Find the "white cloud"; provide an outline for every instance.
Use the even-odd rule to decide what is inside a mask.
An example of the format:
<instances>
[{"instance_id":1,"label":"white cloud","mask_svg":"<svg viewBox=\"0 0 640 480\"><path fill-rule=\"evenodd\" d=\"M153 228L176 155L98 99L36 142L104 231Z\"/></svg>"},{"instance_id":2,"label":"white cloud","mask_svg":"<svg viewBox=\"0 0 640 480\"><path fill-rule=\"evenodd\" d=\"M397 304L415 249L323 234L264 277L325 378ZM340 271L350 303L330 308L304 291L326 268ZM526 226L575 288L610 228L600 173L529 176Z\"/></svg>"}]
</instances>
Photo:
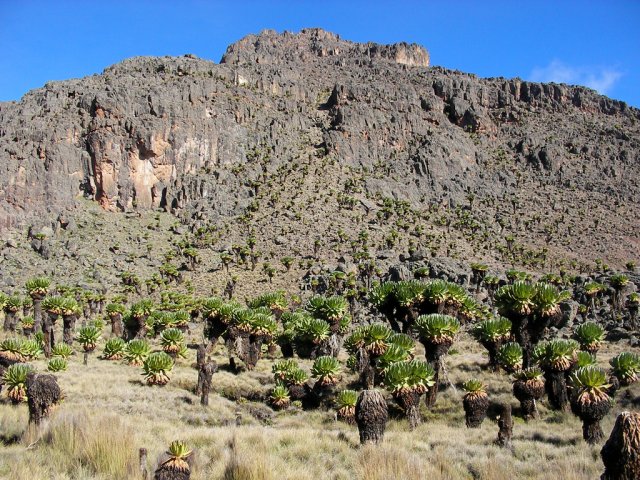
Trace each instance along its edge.
<instances>
[{"instance_id":1,"label":"white cloud","mask_svg":"<svg viewBox=\"0 0 640 480\"><path fill-rule=\"evenodd\" d=\"M602 94L607 94L615 84L622 76L623 73L612 67L576 67L568 65L556 59L550 62L546 67L535 67L529 76L530 81L564 83L568 84L583 85L596 90Z\"/></svg>"}]
</instances>

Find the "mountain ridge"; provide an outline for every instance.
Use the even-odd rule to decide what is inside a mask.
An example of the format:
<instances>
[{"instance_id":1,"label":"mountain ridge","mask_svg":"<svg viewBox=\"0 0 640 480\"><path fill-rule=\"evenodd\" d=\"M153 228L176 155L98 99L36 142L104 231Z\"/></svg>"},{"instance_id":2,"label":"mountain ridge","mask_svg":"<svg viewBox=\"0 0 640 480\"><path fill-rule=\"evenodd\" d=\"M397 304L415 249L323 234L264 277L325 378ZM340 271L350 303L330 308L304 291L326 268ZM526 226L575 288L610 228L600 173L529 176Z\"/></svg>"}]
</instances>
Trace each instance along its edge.
<instances>
[{"instance_id":1,"label":"mountain ridge","mask_svg":"<svg viewBox=\"0 0 640 480\"><path fill-rule=\"evenodd\" d=\"M193 57L135 57L106 68L101 75L51 83L29 93L19 102L0 105L0 228L21 227L75 207L77 197L91 198L113 212L166 208L194 231L264 212L263 218L279 217L273 225L274 236L310 223L309 240L294 236L285 243L307 243L337 230L319 219L346 214L358 216L363 224L404 233L404 226L375 225L387 199L408 203L415 212L430 212L424 226L440 237L457 224L470 231L451 242L462 245L459 255L470 256L486 246L495 258L503 257L504 237L513 236L530 252L549 250L561 258L576 258L588 250L590 259L605 256L620 265L638 250L639 227L633 216L640 201L638 162L640 111L585 88L498 78L481 79L473 75L430 66L427 49L404 43L388 46L348 42L320 29L306 29L297 34L268 31L246 37L229 46L219 64ZM303 182L295 187L286 179L313 167L315 196L292 190L310 187ZM428 249L437 247L418 237L401 240ZM269 185L280 194L265 195L265 186ZM304 212L294 212L304 198Z\"/></svg>"}]
</instances>

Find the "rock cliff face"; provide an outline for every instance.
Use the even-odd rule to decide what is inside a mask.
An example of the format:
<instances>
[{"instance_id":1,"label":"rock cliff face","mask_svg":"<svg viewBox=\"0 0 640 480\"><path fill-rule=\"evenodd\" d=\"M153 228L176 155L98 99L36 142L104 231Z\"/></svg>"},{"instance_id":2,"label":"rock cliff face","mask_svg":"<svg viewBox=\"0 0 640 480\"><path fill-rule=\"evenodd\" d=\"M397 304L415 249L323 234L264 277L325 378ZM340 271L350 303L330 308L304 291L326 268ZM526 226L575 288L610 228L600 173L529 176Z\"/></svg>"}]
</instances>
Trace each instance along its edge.
<instances>
[{"instance_id":1,"label":"rock cliff face","mask_svg":"<svg viewBox=\"0 0 640 480\"><path fill-rule=\"evenodd\" d=\"M52 83L28 93L18 102L0 103L0 229L23 225L45 214L53 215L76 204L77 196L93 199L109 210L164 208L186 218L212 223L247 212L267 178L277 182L276 173L297 168L314 158L323 159L320 175L370 209L368 202L388 198L403 200L418 209L436 205L452 208L482 206L477 216L494 235L508 234L514 216L531 222L517 227L531 233L533 243L550 245L551 238L564 238L561 248L578 254L584 245L617 243L619 260L639 250L640 225L635 215L640 201L640 112L583 87L526 82L518 79L486 79L429 65L429 54L421 46L405 44L385 45L351 43L320 29L308 29L296 34L267 31L246 37L228 48L220 64L192 57L132 58L91 77Z\"/></svg>"},{"instance_id":2,"label":"rock cliff face","mask_svg":"<svg viewBox=\"0 0 640 480\"><path fill-rule=\"evenodd\" d=\"M338 35L318 29L303 29L299 35L287 32L281 35L271 30L265 30L259 35L250 35L229 46L220 63L240 65L252 64L289 65L312 61L317 57L332 57L336 65L343 64L347 59L376 60L386 60L405 65L425 67L429 67L429 53L422 47L415 44L402 43L391 45L381 45L373 43L361 44L342 40Z\"/></svg>"}]
</instances>

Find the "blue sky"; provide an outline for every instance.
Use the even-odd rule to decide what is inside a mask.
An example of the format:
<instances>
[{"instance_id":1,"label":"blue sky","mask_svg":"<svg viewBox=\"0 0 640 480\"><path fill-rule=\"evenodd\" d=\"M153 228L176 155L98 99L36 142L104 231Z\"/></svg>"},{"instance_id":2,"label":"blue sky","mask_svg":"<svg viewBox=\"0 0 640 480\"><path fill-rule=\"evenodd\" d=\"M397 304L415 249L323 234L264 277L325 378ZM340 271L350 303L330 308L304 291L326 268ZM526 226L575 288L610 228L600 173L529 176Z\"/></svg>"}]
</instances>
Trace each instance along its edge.
<instances>
[{"instance_id":1,"label":"blue sky","mask_svg":"<svg viewBox=\"0 0 640 480\"><path fill-rule=\"evenodd\" d=\"M106 67L128 57L142 55L179 55L190 53L218 62L227 45L248 34L265 29L297 31L305 27L320 27L337 33L347 40L386 43L404 41L420 43L430 51L432 64L473 73L484 77L499 76L587 85L609 96L640 108L640 1L485 1L375 1L287 1L156 1L60 0L54 1L0 0L0 100L17 100L30 89L40 87L49 80L61 80L99 73Z\"/></svg>"}]
</instances>

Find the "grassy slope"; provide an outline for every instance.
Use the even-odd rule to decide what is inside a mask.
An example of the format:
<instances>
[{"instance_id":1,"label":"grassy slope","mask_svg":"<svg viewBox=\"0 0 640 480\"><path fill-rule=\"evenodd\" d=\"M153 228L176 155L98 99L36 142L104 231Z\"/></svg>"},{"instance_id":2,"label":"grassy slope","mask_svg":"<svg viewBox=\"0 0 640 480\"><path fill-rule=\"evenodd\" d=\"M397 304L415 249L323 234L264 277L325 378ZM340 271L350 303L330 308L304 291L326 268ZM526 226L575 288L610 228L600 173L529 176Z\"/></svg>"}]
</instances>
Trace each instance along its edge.
<instances>
[{"instance_id":1,"label":"grassy slope","mask_svg":"<svg viewBox=\"0 0 640 480\"><path fill-rule=\"evenodd\" d=\"M223 345L216 347L214 358L223 368L213 376L214 390L208 407L202 407L193 392L198 373L192 368L196 353L189 349L189 358L179 361L166 387L144 386L140 368L98 359L104 339L86 367L82 363L82 354L75 355L70 361L68 371L56 374L67 398L57 409L38 440L35 432L26 432L27 406L11 406L3 395L0 405L0 428L7 447L0 449L0 477L5 478L36 480L42 479L137 478L138 447L148 448L150 469L157 463L172 439L182 439L195 449L193 479L243 479L394 478L475 479L540 478L593 479L602 471L598 446L588 446L581 439L581 423L577 418L548 411L544 403L540 406L541 420L527 424L516 418L513 452L491 445L497 434L496 422L487 419L480 429L465 429L460 390L448 389L439 396L434 412L423 411L426 422L411 433L404 419L391 419L383 445L359 448L357 428L334 421L334 412L290 410L273 414L263 403L245 400L266 393L272 384L269 359L260 360L256 370L235 376L223 369L227 362ZM509 400L515 408L517 401L510 395L510 381L506 375L489 373L481 368L486 361L482 348L464 334L454 346L457 352L446 359L450 380L457 385L471 377L481 377L488 385L492 400ZM617 413L624 409L620 402L625 393L620 391L618 404L602 423L606 433L610 432ZM623 346L607 344L600 356L599 363L605 367L609 358ZM198 341L201 329L197 325L188 340ZM39 371L47 368L44 359L34 362ZM343 377L344 384L353 379L346 372ZM636 396L639 389L635 385L631 390ZM311 363L303 361L307 371Z\"/></svg>"}]
</instances>

